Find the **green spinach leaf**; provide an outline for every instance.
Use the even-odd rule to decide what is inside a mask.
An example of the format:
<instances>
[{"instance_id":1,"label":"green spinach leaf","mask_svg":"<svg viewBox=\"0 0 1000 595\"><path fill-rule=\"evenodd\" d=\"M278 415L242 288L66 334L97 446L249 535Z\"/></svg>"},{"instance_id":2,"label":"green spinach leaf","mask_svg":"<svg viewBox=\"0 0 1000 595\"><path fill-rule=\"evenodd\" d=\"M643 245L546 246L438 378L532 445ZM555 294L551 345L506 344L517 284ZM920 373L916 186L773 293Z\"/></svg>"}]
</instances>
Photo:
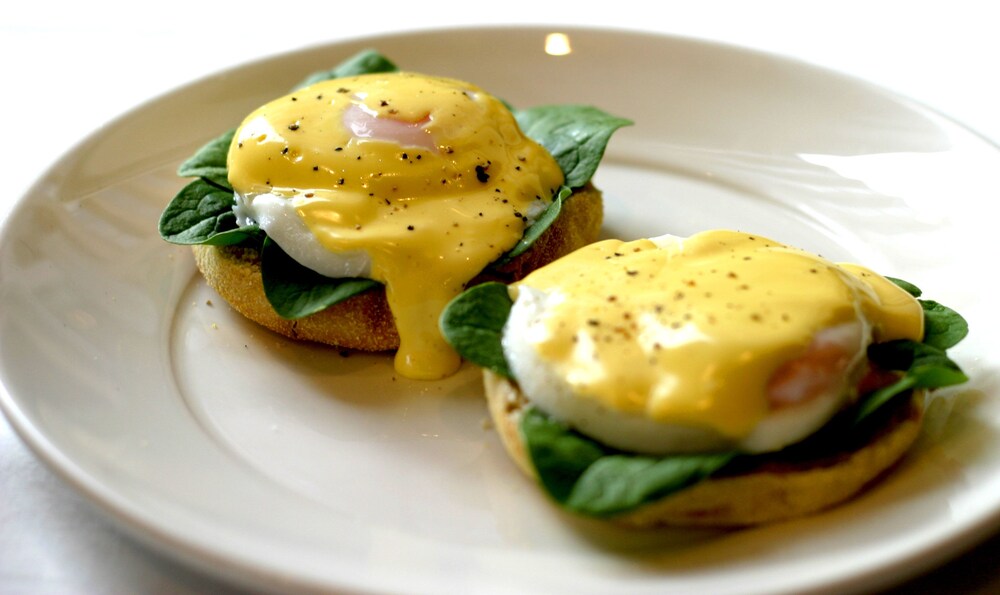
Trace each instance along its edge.
<instances>
[{"instance_id":1,"label":"green spinach leaf","mask_svg":"<svg viewBox=\"0 0 1000 595\"><path fill-rule=\"evenodd\" d=\"M885 278L899 287L910 293L913 297L918 298L922 295L922 291L916 286L904 280L886 276Z\"/></svg>"},{"instance_id":2,"label":"green spinach leaf","mask_svg":"<svg viewBox=\"0 0 1000 595\"><path fill-rule=\"evenodd\" d=\"M968 333L968 323L963 317L953 310L937 302L929 300L919 300L924 311L925 329L924 343L945 350L959 343Z\"/></svg>"},{"instance_id":3,"label":"green spinach leaf","mask_svg":"<svg viewBox=\"0 0 1000 595\"><path fill-rule=\"evenodd\" d=\"M297 85L293 90L297 90L316 83L332 79L385 72L398 72L398 67L387 58L371 48L357 53L332 69L313 73Z\"/></svg>"},{"instance_id":4,"label":"green spinach leaf","mask_svg":"<svg viewBox=\"0 0 1000 595\"><path fill-rule=\"evenodd\" d=\"M534 408L528 408L522 415L520 430L543 487L558 502L572 511L591 516L606 517L627 512L647 503L660 499L701 481L721 469L737 455L733 452L660 456L636 455L618 452L572 430Z\"/></svg>"},{"instance_id":5,"label":"green spinach leaf","mask_svg":"<svg viewBox=\"0 0 1000 595\"><path fill-rule=\"evenodd\" d=\"M235 245L252 238L261 233L256 226L238 227L232 208L234 202L232 191L221 189L199 178L188 184L175 196L162 213L158 226L160 235L168 242L186 245L202 244L213 245Z\"/></svg>"},{"instance_id":6,"label":"green spinach leaf","mask_svg":"<svg viewBox=\"0 0 1000 595\"><path fill-rule=\"evenodd\" d=\"M944 350L926 343L921 343L910 340L896 340L869 346L868 356L872 362L885 369L903 371L904 375L893 384L874 391L861 402L854 422L858 424L897 395L914 388L939 388L964 383L969 379L956 363L949 358Z\"/></svg>"},{"instance_id":7,"label":"green spinach leaf","mask_svg":"<svg viewBox=\"0 0 1000 595\"><path fill-rule=\"evenodd\" d=\"M564 172L566 185L572 188L581 187L589 181L598 167L612 133L621 127L633 124L630 120L613 116L594 107L574 105L555 105L530 108L516 111L515 116L524 133L548 150Z\"/></svg>"},{"instance_id":8,"label":"green spinach leaf","mask_svg":"<svg viewBox=\"0 0 1000 595\"><path fill-rule=\"evenodd\" d=\"M526 448L540 481L547 491L557 502L564 503L569 499L577 482L587 469L605 454L605 448L593 440L571 430L564 424L558 422L534 407L529 407L523 411L519 429Z\"/></svg>"},{"instance_id":9,"label":"green spinach leaf","mask_svg":"<svg viewBox=\"0 0 1000 595\"><path fill-rule=\"evenodd\" d=\"M861 397L854 420L855 425L859 424L890 402L897 396L912 390L921 388L930 389L956 385L967 381L968 377L955 362L948 357L946 350L960 342L968 333L968 322L955 311L935 301L918 299L923 310L925 331L922 341L898 340L871 345L868 349L868 356L871 361L883 369L900 371L904 373L897 381ZM918 287L904 280L886 277L915 297L921 296L922 292Z\"/></svg>"},{"instance_id":10,"label":"green spinach leaf","mask_svg":"<svg viewBox=\"0 0 1000 595\"><path fill-rule=\"evenodd\" d=\"M232 129L210 141L200 148L189 158L180 165L177 172L180 177L200 177L222 189L226 189L232 192L228 179L227 157L230 144L237 129Z\"/></svg>"},{"instance_id":11,"label":"green spinach leaf","mask_svg":"<svg viewBox=\"0 0 1000 595\"><path fill-rule=\"evenodd\" d=\"M261 271L265 295L277 313L284 318L293 320L313 314L348 298L382 285L373 280L360 278L328 278L303 266L290 257L272 239L268 238L264 241L261 251Z\"/></svg>"},{"instance_id":12,"label":"green spinach leaf","mask_svg":"<svg viewBox=\"0 0 1000 595\"><path fill-rule=\"evenodd\" d=\"M563 203L571 197L574 188L582 187L590 180L600 162L612 133L619 128L631 124L630 120L612 116L596 108L586 106L561 105L519 110L512 110L525 135L542 145L555 158L563 173L565 181L554 200L538 219L529 227L515 246L493 264L501 265L526 252L559 216Z\"/></svg>"},{"instance_id":13,"label":"green spinach leaf","mask_svg":"<svg viewBox=\"0 0 1000 595\"><path fill-rule=\"evenodd\" d=\"M918 300L924 312L925 334L922 342L940 349L945 350L959 343L968 333L968 323L962 316L955 311L937 302L930 300ZM922 291L914 285L898 278L885 277L889 280L912 295L913 297L918 298L922 295Z\"/></svg>"},{"instance_id":14,"label":"green spinach leaf","mask_svg":"<svg viewBox=\"0 0 1000 595\"><path fill-rule=\"evenodd\" d=\"M440 316L440 329L447 342L465 359L481 367L489 369L502 376L510 378L511 374L504 356L500 340L503 328L509 315L512 304L506 285L494 282L479 284L464 292L449 303Z\"/></svg>"}]
</instances>

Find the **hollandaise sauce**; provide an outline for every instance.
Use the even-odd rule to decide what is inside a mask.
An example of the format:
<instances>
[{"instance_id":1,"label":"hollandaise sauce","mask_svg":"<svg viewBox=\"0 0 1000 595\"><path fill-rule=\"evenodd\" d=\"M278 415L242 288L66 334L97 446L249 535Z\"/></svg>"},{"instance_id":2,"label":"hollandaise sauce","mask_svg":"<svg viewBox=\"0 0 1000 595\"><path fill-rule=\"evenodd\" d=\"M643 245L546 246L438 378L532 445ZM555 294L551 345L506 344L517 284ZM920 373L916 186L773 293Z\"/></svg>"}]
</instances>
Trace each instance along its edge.
<instances>
[{"instance_id":1,"label":"hollandaise sauce","mask_svg":"<svg viewBox=\"0 0 1000 595\"><path fill-rule=\"evenodd\" d=\"M401 340L395 363L398 372L412 378L435 379L454 373L461 361L439 334L437 323L441 311L481 270L517 243L529 221L549 204L564 178L555 160L540 146L523 135L510 111L498 100L469 83L408 73L394 73L335 79L304 88L264 106L249 115L236 133L228 155L229 177L240 204L253 214L255 202L279 202L289 208L276 212L302 223L304 243L317 242L331 257L367 255L361 274L383 283ZM293 259L300 250L295 239L276 240ZM278 217L271 211L254 216L265 231Z\"/></svg>"},{"instance_id":2,"label":"hollandaise sauce","mask_svg":"<svg viewBox=\"0 0 1000 595\"><path fill-rule=\"evenodd\" d=\"M841 265L763 237L732 231L709 231L685 239L620 241L609 240L590 245L534 272L510 289L515 300L524 285L549 295L539 322L525 331L540 359L555 368L581 398L595 399L607 409L664 423L708 428L734 440L747 436L768 412L767 385L780 366L804 355L818 332L860 320L874 341L923 338L923 311L916 300L883 277L857 265Z\"/></svg>"}]
</instances>

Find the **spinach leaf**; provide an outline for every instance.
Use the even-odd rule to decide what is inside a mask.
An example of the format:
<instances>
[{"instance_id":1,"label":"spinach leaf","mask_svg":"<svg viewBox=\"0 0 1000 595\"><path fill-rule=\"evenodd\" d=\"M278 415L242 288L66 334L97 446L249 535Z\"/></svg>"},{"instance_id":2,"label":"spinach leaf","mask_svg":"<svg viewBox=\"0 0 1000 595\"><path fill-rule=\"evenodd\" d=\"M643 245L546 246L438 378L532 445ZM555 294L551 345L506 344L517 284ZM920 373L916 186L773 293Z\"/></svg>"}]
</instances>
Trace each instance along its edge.
<instances>
[{"instance_id":1,"label":"spinach leaf","mask_svg":"<svg viewBox=\"0 0 1000 595\"><path fill-rule=\"evenodd\" d=\"M925 334L923 342L943 350L950 348L960 342L968 333L968 323L963 317L953 310L937 302L929 300L919 300L924 311L925 327Z\"/></svg>"},{"instance_id":2,"label":"spinach leaf","mask_svg":"<svg viewBox=\"0 0 1000 595\"><path fill-rule=\"evenodd\" d=\"M315 313L355 295L381 285L374 280L359 278L328 278L303 266L290 257L272 239L268 238L264 242L261 251L261 272L265 295L277 313L285 319L298 319Z\"/></svg>"},{"instance_id":3,"label":"spinach leaf","mask_svg":"<svg viewBox=\"0 0 1000 595\"><path fill-rule=\"evenodd\" d=\"M200 244L217 245L234 245L256 236L261 231L255 226L238 227L232 208L234 202L232 191L221 189L199 178L186 185L172 200L161 215L158 226L160 235L168 242L186 245Z\"/></svg>"},{"instance_id":4,"label":"spinach leaf","mask_svg":"<svg viewBox=\"0 0 1000 595\"><path fill-rule=\"evenodd\" d=\"M572 494L574 485L587 469L605 454L605 448L593 440L571 430L564 424L558 422L534 407L523 410L519 429L527 451L542 484L551 496L560 503L566 502Z\"/></svg>"},{"instance_id":5,"label":"spinach leaf","mask_svg":"<svg viewBox=\"0 0 1000 595\"><path fill-rule=\"evenodd\" d=\"M505 284L493 282L478 285L464 292L449 303L441 314L439 324L443 337L465 359L475 364L493 371L500 375L510 378L511 374L502 350L501 341L502 331L508 317L512 304Z\"/></svg>"},{"instance_id":6,"label":"spinach leaf","mask_svg":"<svg viewBox=\"0 0 1000 595\"><path fill-rule=\"evenodd\" d=\"M332 69L313 73L297 85L293 90L297 90L316 83L337 78L385 72L398 72L398 67L386 57L371 49L361 51Z\"/></svg>"},{"instance_id":7,"label":"spinach leaf","mask_svg":"<svg viewBox=\"0 0 1000 595\"><path fill-rule=\"evenodd\" d=\"M591 465L579 479L566 503L569 509L592 516L606 516L630 511L644 504L658 500L691 486L707 478L727 464L736 456L736 452L726 452L653 457L621 454L604 456Z\"/></svg>"},{"instance_id":8,"label":"spinach leaf","mask_svg":"<svg viewBox=\"0 0 1000 595\"><path fill-rule=\"evenodd\" d=\"M200 177L222 189L232 190L228 180L227 156L230 145L237 129L232 129L210 141L200 148L190 157L179 166L177 173L180 177Z\"/></svg>"},{"instance_id":9,"label":"spinach leaf","mask_svg":"<svg viewBox=\"0 0 1000 595\"><path fill-rule=\"evenodd\" d=\"M935 301L918 299L924 313L924 336L921 342L909 340L899 340L871 345L868 349L868 358L882 369L902 371L904 375L893 383L862 397L858 405L854 423L858 425L896 397L913 389L946 387L966 382L968 378L958 365L948 357L946 350L960 342L968 333L968 323L962 316L953 310ZM885 277L915 297L921 296L922 292L918 287L901 279Z\"/></svg>"},{"instance_id":10,"label":"spinach leaf","mask_svg":"<svg viewBox=\"0 0 1000 595\"><path fill-rule=\"evenodd\" d=\"M953 310L937 302L929 300L918 300L924 312L925 334L922 342L944 350L956 345L968 334L968 323L962 316ZM912 295L913 297L918 298L922 295L922 291L914 285L906 281L891 277L885 277L889 280Z\"/></svg>"},{"instance_id":11,"label":"spinach leaf","mask_svg":"<svg viewBox=\"0 0 1000 595\"><path fill-rule=\"evenodd\" d=\"M922 291L916 286L904 280L887 276L885 278L899 287L910 293L913 297L917 298L922 295Z\"/></svg>"},{"instance_id":12,"label":"spinach leaf","mask_svg":"<svg viewBox=\"0 0 1000 595\"><path fill-rule=\"evenodd\" d=\"M916 387L917 382L915 378L910 376L905 375L892 384L881 388L864 397L859 403L853 422L856 427L869 418L897 396L907 392Z\"/></svg>"},{"instance_id":13,"label":"spinach leaf","mask_svg":"<svg viewBox=\"0 0 1000 595\"><path fill-rule=\"evenodd\" d=\"M515 246L493 264L501 265L526 252L559 216L564 201L570 198L574 189L584 186L593 175L603 155L611 134L620 127L632 124L630 120L614 117L596 108L586 106L560 105L519 110L512 110L525 135L542 145L555 159L563 172L565 181L553 201L542 214L527 230Z\"/></svg>"},{"instance_id":14,"label":"spinach leaf","mask_svg":"<svg viewBox=\"0 0 1000 595\"><path fill-rule=\"evenodd\" d=\"M881 368L903 371L904 375L893 384L879 389L868 395L860 402L854 423L859 423L890 401L896 396L914 388L937 388L964 383L969 379L956 363L949 358L944 350L926 343L921 343L910 340L897 340L870 346L868 350L868 358Z\"/></svg>"},{"instance_id":15,"label":"spinach leaf","mask_svg":"<svg viewBox=\"0 0 1000 595\"><path fill-rule=\"evenodd\" d=\"M660 499L701 481L721 469L737 455L733 452L660 456L633 455L616 451L578 433L534 408L528 408L523 412L520 430L543 487L558 502L571 511L597 517L606 517L630 511L644 504Z\"/></svg>"},{"instance_id":16,"label":"spinach leaf","mask_svg":"<svg viewBox=\"0 0 1000 595\"><path fill-rule=\"evenodd\" d=\"M629 120L610 115L594 107L574 105L558 105L537 107L516 111L515 116L524 133L548 150L564 172L566 185L572 188L581 187L589 181L598 167L612 133L619 128L633 123Z\"/></svg>"}]
</instances>

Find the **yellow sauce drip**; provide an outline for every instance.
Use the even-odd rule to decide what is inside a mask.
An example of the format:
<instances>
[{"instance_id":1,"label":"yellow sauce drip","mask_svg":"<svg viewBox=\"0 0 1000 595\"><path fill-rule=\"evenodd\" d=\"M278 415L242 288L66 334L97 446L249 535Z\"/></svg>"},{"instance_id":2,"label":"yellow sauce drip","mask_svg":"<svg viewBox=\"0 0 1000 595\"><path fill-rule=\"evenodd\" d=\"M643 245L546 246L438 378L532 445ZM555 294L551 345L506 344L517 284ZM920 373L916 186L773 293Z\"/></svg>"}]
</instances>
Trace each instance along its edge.
<instances>
[{"instance_id":1,"label":"yellow sauce drip","mask_svg":"<svg viewBox=\"0 0 1000 595\"><path fill-rule=\"evenodd\" d=\"M510 291L516 299L519 284L558 294L561 299L545 311L540 331L530 338L541 359L558 370L579 395L589 395L613 410L647 417L656 421L708 427L733 438L747 435L767 412L766 386L770 377L784 363L803 354L817 331L865 316L871 325L876 342L904 338L920 340L923 334L923 312L917 300L884 278L861 267L837 264L766 238L732 231L710 231L661 247L649 240L626 242L607 240L584 248L532 273Z\"/></svg>"},{"instance_id":2,"label":"yellow sauce drip","mask_svg":"<svg viewBox=\"0 0 1000 595\"><path fill-rule=\"evenodd\" d=\"M312 85L265 105L247 117L237 133L229 151L229 178L235 190L245 197L268 192L291 200L303 222L324 247L334 252L366 251L372 260L371 278L384 284L401 342L395 361L397 372L408 377L433 380L454 373L461 361L441 337L437 325L440 312L482 269L516 244L523 234L528 209L545 208L564 180L557 163L543 148L523 135L511 113L500 101L469 83L408 73L394 73L338 79ZM394 127L393 133L368 132L386 123Z\"/></svg>"}]
</instances>

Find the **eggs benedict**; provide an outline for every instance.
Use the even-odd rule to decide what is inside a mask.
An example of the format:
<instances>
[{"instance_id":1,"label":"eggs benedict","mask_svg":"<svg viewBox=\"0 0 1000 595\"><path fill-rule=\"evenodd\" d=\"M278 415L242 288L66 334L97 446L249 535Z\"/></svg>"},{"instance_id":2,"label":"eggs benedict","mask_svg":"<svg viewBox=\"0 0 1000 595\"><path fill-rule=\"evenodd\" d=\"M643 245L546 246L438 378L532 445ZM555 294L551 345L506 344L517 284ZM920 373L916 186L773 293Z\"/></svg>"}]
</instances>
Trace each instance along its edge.
<instances>
[{"instance_id":1,"label":"eggs benedict","mask_svg":"<svg viewBox=\"0 0 1000 595\"><path fill-rule=\"evenodd\" d=\"M517 115L522 115L482 89L464 81L388 69L346 75L335 69L332 79L316 80L253 111L233 133L214 146L218 154L225 145L225 180L220 191L232 190L218 216L228 218L228 229L189 241L190 222L179 226L181 233L163 233L168 240L194 244L197 264L211 285L239 311L262 325L288 336L370 351L396 350L395 370L409 378L437 379L455 372L461 360L441 336L436 323L444 306L470 284L486 278L512 279L596 238L601 222L601 195L589 182L593 167L581 178L542 145L564 146L567 133L540 125L539 142L522 132ZM594 126L604 135L629 122L599 113L605 122ZM179 218L168 207L160 226Z\"/></svg>"},{"instance_id":2,"label":"eggs benedict","mask_svg":"<svg viewBox=\"0 0 1000 595\"><path fill-rule=\"evenodd\" d=\"M942 325L925 325L927 317L947 316L953 329L966 328L960 316L934 302L924 302L899 285L859 265L840 264L757 235L717 229L685 238L669 236L632 241L606 240L585 247L534 272L509 287L495 286L471 291L448 307L442 321L444 333L461 351L486 368L486 386L491 412L509 452L525 471L539 478L552 497L572 511L634 524L745 525L788 518L828 507L854 494L903 455L918 433L921 407L913 391L965 381L962 372L942 354L965 334L963 329L945 338L936 336ZM473 341L462 333L483 308L504 321L494 328L493 348L468 349ZM932 354L941 373L909 372Z\"/></svg>"}]
</instances>

